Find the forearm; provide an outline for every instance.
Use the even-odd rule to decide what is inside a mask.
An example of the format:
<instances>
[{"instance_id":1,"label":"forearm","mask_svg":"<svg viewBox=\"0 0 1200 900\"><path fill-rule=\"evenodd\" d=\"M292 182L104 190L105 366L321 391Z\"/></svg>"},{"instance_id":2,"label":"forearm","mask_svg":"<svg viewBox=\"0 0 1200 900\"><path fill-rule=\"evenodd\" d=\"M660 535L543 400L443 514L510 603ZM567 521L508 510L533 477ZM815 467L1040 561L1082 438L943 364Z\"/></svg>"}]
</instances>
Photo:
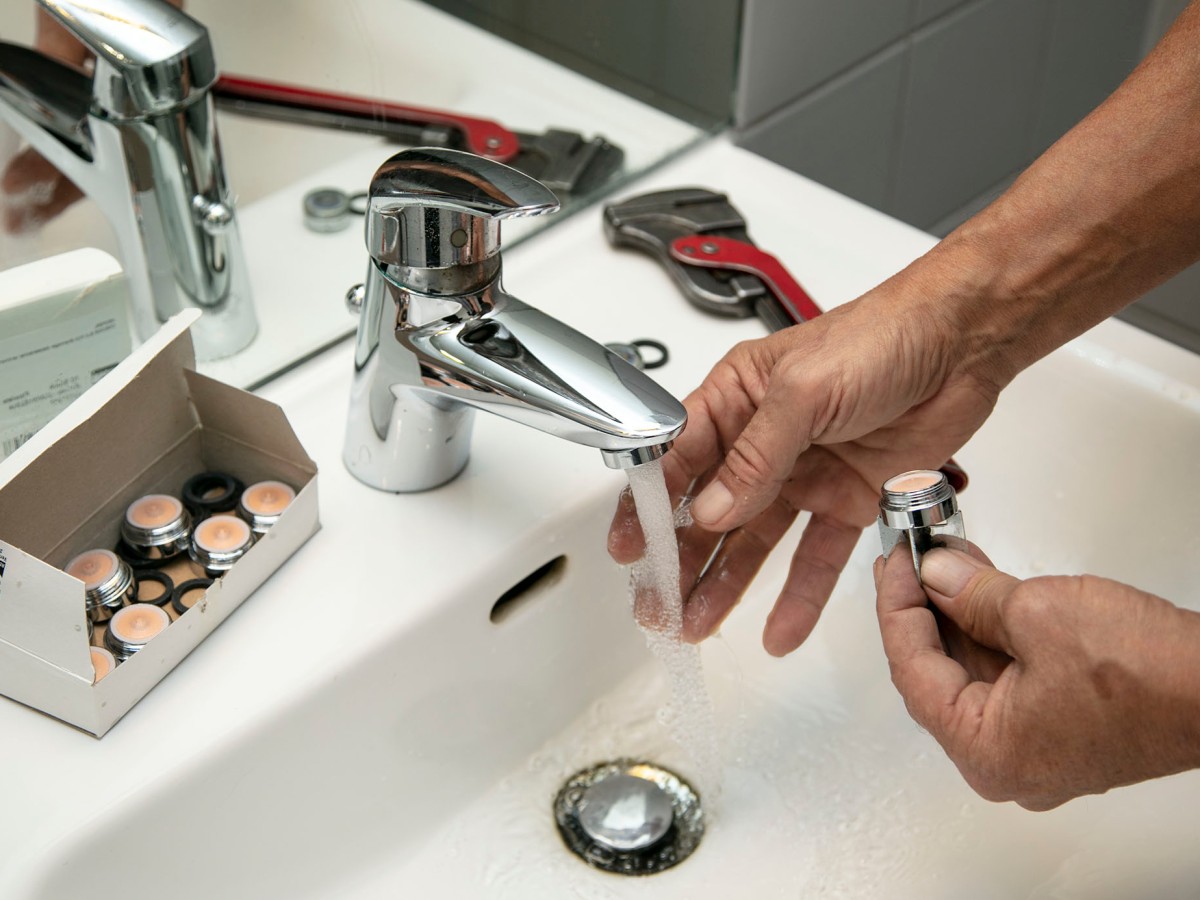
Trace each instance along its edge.
<instances>
[{"instance_id":1,"label":"forearm","mask_svg":"<svg viewBox=\"0 0 1200 900\"><path fill-rule=\"evenodd\" d=\"M1190 4L1164 39L1113 95L1037 160L997 201L955 231L904 275L939 295L930 299L948 315L971 364L1002 384L1034 361L1114 313L1200 257L1200 0Z\"/></svg>"}]
</instances>

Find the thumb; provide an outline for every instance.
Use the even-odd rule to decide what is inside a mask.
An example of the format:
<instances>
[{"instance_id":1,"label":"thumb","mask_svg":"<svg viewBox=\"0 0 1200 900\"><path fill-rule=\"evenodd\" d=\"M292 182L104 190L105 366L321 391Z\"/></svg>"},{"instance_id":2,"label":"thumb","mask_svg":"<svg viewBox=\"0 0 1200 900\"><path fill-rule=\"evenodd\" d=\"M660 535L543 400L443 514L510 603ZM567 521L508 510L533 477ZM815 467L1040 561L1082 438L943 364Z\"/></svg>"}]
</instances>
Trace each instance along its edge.
<instances>
[{"instance_id":1,"label":"thumb","mask_svg":"<svg viewBox=\"0 0 1200 900\"><path fill-rule=\"evenodd\" d=\"M989 564L960 551L937 547L924 555L920 572L921 580L931 601L970 637L979 643L1002 651L1016 657L1005 621L1005 603L1021 583L1019 579L995 569Z\"/></svg>"},{"instance_id":2,"label":"thumb","mask_svg":"<svg viewBox=\"0 0 1200 900\"><path fill-rule=\"evenodd\" d=\"M790 409L783 391L772 385L758 408L727 453L715 477L698 495L691 506L692 518L706 530L727 532L751 520L773 502L794 470L798 456L809 446L808 434L799 426L804 417L797 415L794 399Z\"/></svg>"}]
</instances>

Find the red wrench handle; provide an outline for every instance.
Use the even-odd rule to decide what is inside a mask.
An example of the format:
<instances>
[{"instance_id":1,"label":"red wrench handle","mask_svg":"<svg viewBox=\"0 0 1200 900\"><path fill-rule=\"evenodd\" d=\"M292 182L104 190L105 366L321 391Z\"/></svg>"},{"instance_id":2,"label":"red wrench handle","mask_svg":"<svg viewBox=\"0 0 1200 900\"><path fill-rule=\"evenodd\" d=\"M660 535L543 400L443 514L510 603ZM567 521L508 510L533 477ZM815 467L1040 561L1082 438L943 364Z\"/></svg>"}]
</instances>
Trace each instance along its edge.
<instances>
[{"instance_id":1,"label":"red wrench handle","mask_svg":"<svg viewBox=\"0 0 1200 900\"><path fill-rule=\"evenodd\" d=\"M822 311L804 289L791 275L777 258L753 244L729 238L705 235L690 235L675 239L671 244L670 251L673 258L682 263L710 268L730 269L754 275L761 279L794 322L801 323L820 315Z\"/></svg>"},{"instance_id":2,"label":"red wrench handle","mask_svg":"<svg viewBox=\"0 0 1200 900\"><path fill-rule=\"evenodd\" d=\"M286 109L344 114L414 125L438 125L452 127L461 134L466 147L470 152L501 162L513 159L520 148L518 137L511 131L495 121L435 110L392 103L370 98L321 91L298 86L231 75L221 75L213 86L216 97L270 105Z\"/></svg>"}]
</instances>

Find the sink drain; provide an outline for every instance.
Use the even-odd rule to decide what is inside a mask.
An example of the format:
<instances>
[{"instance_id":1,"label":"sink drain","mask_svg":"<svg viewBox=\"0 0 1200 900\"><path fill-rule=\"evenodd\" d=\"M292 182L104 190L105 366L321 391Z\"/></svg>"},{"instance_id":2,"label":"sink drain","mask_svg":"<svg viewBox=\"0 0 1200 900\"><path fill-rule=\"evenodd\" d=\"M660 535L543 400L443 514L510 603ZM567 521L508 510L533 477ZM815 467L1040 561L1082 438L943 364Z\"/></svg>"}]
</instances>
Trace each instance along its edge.
<instances>
[{"instance_id":1,"label":"sink drain","mask_svg":"<svg viewBox=\"0 0 1200 900\"><path fill-rule=\"evenodd\" d=\"M623 759L592 766L572 776L559 792L553 804L557 826L568 848L591 866L619 874L646 875L663 871L686 859L698 845L705 829L698 793L679 776L652 763Z\"/></svg>"}]
</instances>

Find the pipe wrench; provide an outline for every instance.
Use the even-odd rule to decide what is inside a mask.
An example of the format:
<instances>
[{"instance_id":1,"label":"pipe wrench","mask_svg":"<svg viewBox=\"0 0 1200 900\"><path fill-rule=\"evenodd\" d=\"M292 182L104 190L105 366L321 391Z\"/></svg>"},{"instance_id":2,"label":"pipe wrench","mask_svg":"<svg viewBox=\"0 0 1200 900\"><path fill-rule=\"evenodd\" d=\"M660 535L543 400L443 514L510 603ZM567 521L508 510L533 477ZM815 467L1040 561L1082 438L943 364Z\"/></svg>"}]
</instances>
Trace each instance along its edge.
<instances>
[{"instance_id":1,"label":"pipe wrench","mask_svg":"<svg viewBox=\"0 0 1200 900\"><path fill-rule=\"evenodd\" d=\"M648 252L660 261L689 301L708 312L737 319L758 315L772 332L805 321L821 313L814 301L774 257L757 247L749 237L745 220L725 195L701 188L682 188L644 194L604 206L603 217L605 232L611 244L636 248Z\"/></svg>"},{"instance_id":2,"label":"pipe wrench","mask_svg":"<svg viewBox=\"0 0 1200 900\"><path fill-rule=\"evenodd\" d=\"M611 245L630 247L647 252L660 261L690 303L707 312L734 318L759 317L772 332L807 321L821 314L820 307L778 259L755 244L749 237L746 221L725 195L698 186L647 193L603 206L604 231ZM967 485L967 473L952 459L941 468L956 491Z\"/></svg>"},{"instance_id":3,"label":"pipe wrench","mask_svg":"<svg viewBox=\"0 0 1200 900\"><path fill-rule=\"evenodd\" d=\"M587 139L575 132L552 128L540 134L512 131L496 121L459 114L233 75L222 75L211 88L217 107L232 113L302 125L339 129L380 136L401 144L460 149L519 168L561 195L577 195L596 190L616 174L623 164L623 150L599 136Z\"/></svg>"}]
</instances>

